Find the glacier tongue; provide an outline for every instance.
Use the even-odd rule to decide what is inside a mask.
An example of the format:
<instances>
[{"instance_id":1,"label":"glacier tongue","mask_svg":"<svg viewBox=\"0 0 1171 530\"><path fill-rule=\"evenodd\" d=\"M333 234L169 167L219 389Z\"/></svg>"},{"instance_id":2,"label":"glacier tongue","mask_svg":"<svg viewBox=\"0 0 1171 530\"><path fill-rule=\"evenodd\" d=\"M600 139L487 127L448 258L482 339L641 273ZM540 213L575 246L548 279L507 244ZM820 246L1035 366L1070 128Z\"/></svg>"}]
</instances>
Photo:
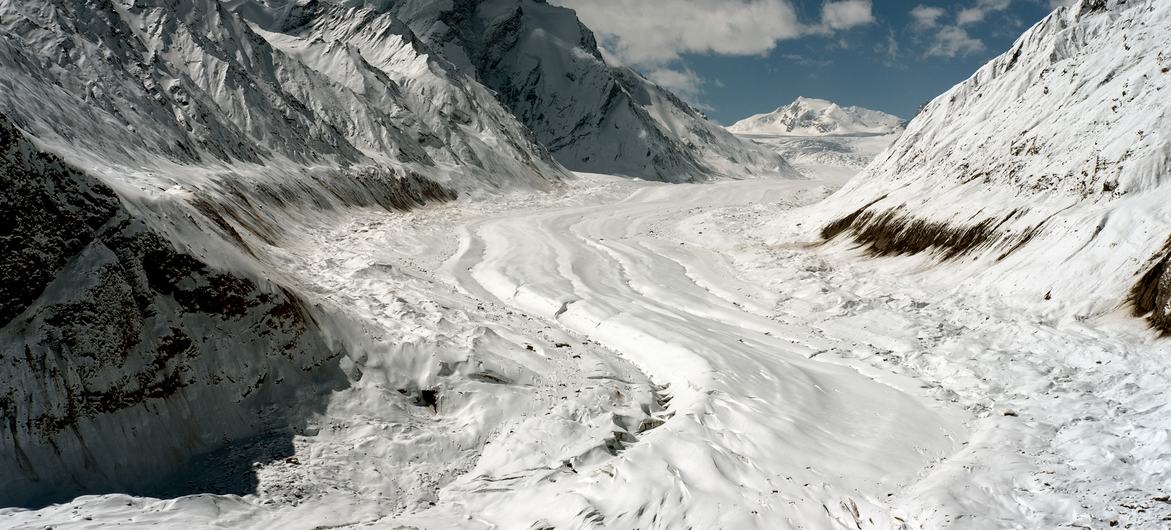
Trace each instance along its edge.
<instances>
[{"instance_id":1,"label":"glacier tongue","mask_svg":"<svg viewBox=\"0 0 1171 530\"><path fill-rule=\"evenodd\" d=\"M573 12L535 0L0 0L0 471L0 527L167 527L768 528L899 528L1132 525L1166 523L1168 363L1159 334L1171 332L1168 82L1171 78L1171 5L1164 0L1082 0L1038 23L1004 55L930 104L906 129L892 116L809 98L725 130L629 68L607 64ZM677 185L710 177L797 176ZM877 153L859 177L823 199ZM564 166L621 175L570 174Z\"/></svg>"}]
</instances>

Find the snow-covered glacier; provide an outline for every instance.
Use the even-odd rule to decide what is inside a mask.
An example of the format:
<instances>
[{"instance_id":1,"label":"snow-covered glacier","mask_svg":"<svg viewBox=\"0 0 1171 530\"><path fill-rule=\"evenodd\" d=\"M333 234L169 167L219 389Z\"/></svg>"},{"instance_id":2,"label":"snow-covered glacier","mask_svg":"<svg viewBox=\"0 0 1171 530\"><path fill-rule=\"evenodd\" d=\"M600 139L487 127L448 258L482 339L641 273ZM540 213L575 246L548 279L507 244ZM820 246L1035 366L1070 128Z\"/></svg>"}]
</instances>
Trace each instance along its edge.
<instances>
[{"instance_id":1,"label":"snow-covered glacier","mask_svg":"<svg viewBox=\"0 0 1171 530\"><path fill-rule=\"evenodd\" d=\"M0 0L0 526L8 528L900 528L1160 528L1170 518L1168 300L1166 179L1171 152L1166 114L1171 8L1161 0L1081 0L1054 12L976 74L927 105L912 121L809 97L725 129L629 68L609 64L573 12L536 0Z\"/></svg>"},{"instance_id":2,"label":"snow-covered glacier","mask_svg":"<svg viewBox=\"0 0 1171 530\"><path fill-rule=\"evenodd\" d=\"M3 406L3 503L32 506L77 494L119 491L160 494L210 486L177 487L172 476L193 458L221 448L259 447L254 459L273 460L288 452L289 438L309 431L304 419L324 406L322 395L349 386L372 347L364 334L347 331L363 318L317 302L280 268L281 251L312 225L360 210L402 212L428 204L511 191L556 189L572 178L530 126L539 108L555 108L547 101L522 109L495 86L448 43L421 40L407 23L423 28L454 15L430 5L297 2L276 6L256 2L55 0L34 2L0 1L0 99L5 155L5 279ZM606 67L583 27L573 23L582 47L513 42L513 55L544 51L549 69L568 60L593 89L563 100L583 102L575 113L609 115L593 97L606 90L622 102L611 118L624 130L641 127L651 140L615 140L595 130L572 141L575 156L608 158L635 176L688 181L734 172L739 162L785 175L789 167L778 155L734 138L637 74ZM529 33L546 34L541 24L576 20L570 12L533 2ZM656 162L611 151L619 144L658 150ZM478 10L470 4L455 7L489 19L484 26L499 29L491 3ZM733 157L720 167L709 158L711 148ZM417 383L402 383L408 398L421 400ZM539 88L563 98L564 84ZM486 59L486 51L468 48L467 54Z\"/></svg>"}]
</instances>

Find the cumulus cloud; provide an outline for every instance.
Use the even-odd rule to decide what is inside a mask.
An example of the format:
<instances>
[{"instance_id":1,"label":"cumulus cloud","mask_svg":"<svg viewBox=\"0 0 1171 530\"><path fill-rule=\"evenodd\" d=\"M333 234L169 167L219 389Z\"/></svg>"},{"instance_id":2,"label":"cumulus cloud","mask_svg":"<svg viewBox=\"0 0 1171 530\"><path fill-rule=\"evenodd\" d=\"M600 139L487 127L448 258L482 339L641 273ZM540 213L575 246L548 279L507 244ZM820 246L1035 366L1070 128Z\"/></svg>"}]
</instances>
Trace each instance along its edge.
<instances>
[{"instance_id":1,"label":"cumulus cloud","mask_svg":"<svg viewBox=\"0 0 1171 530\"><path fill-rule=\"evenodd\" d=\"M829 35L835 32L873 23L872 0L826 0L821 3L820 20L802 22L790 0L548 0L555 4L574 9L583 23L598 35L607 62L635 67L654 82L672 91L701 108L705 107L699 101L708 82L686 66L680 57L689 53L728 55L753 55L769 53L781 41L812 35Z\"/></svg>"},{"instance_id":2,"label":"cumulus cloud","mask_svg":"<svg viewBox=\"0 0 1171 530\"><path fill-rule=\"evenodd\" d=\"M821 13L823 26L831 30L843 30L872 23L875 21L870 0L837 0L823 3Z\"/></svg>"},{"instance_id":3,"label":"cumulus cloud","mask_svg":"<svg viewBox=\"0 0 1171 530\"><path fill-rule=\"evenodd\" d=\"M965 29L958 26L944 26L935 35L933 41L926 54L928 56L946 57L948 58L981 52L985 50L985 44L980 39L970 36Z\"/></svg>"},{"instance_id":4,"label":"cumulus cloud","mask_svg":"<svg viewBox=\"0 0 1171 530\"><path fill-rule=\"evenodd\" d=\"M666 67L650 69L645 75L648 79L684 98L692 101L696 100L701 93L704 82L695 72L688 68L675 69Z\"/></svg>"},{"instance_id":5,"label":"cumulus cloud","mask_svg":"<svg viewBox=\"0 0 1171 530\"><path fill-rule=\"evenodd\" d=\"M624 63L645 66L671 63L687 53L706 53L724 55L754 55L768 53L781 41L813 34L827 34L873 23L872 0L827 0L821 4L821 20L801 22L791 0L550 0L554 3L574 9L585 24L597 33L612 56Z\"/></svg>"},{"instance_id":6,"label":"cumulus cloud","mask_svg":"<svg viewBox=\"0 0 1171 530\"><path fill-rule=\"evenodd\" d=\"M918 5L911 10L910 14L914 22L914 26L919 29L930 29L939 26L939 20L947 13L944 9L939 7L922 5Z\"/></svg>"},{"instance_id":7,"label":"cumulus cloud","mask_svg":"<svg viewBox=\"0 0 1171 530\"><path fill-rule=\"evenodd\" d=\"M930 35L924 56L951 58L983 52L987 49L985 43L979 38L970 34L969 30L975 25L986 21L990 15L1009 9L1014 0L974 0L976 1L951 13L945 8L920 4L911 9L912 29ZM1033 0L1040 2L1059 4L1071 0Z\"/></svg>"},{"instance_id":8,"label":"cumulus cloud","mask_svg":"<svg viewBox=\"0 0 1171 530\"><path fill-rule=\"evenodd\" d=\"M973 6L959 11L956 18L957 25L967 25L983 21L990 13L1006 10L1011 5L1011 0L980 0Z\"/></svg>"},{"instance_id":9,"label":"cumulus cloud","mask_svg":"<svg viewBox=\"0 0 1171 530\"><path fill-rule=\"evenodd\" d=\"M709 53L729 55L749 55L769 52L779 41L802 36L804 28L789 0L658 0L653 2L645 0L552 0L558 4L573 8L586 25L601 35L605 45L616 57L631 65L662 64L676 60L684 53Z\"/></svg>"}]
</instances>

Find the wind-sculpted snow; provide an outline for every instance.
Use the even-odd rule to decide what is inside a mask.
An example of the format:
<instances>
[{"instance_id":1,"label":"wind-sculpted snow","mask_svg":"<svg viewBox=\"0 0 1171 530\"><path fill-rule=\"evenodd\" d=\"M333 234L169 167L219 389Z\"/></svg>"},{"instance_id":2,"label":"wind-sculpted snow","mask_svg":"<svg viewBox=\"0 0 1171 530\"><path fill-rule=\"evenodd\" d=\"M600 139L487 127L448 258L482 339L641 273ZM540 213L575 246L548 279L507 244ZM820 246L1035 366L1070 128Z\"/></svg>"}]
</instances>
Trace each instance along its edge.
<instances>
[{"instance_id":1,"label":"wind-sculpted snow","mask_svg":"<svg viewBox=\"0 0 1171 530\"><path fill-rule=\"evenodd\" d=\"M1008 293L1021 300L1045 300L1053 311L1086 318L1110 312L1129 302L1135 283L1154 288L1153 296L1140 296L1139 312L1154 312L1153 321L1162 328L1169 310L1161 282L1148 279L1163 261L1171 211L1166 199L1171 171L1171 50L1171 4L1158 1L1086 0L1058 10L1025 33L1008 52L980 69L973 77L932 101L910 124L898 141L827 203L819 227L836 224L834 230L882 253L932 252L941 257L975 259L976 285ZM971 227L983 227L976 242L963 234Z\"/></svg>"}]
</instances>

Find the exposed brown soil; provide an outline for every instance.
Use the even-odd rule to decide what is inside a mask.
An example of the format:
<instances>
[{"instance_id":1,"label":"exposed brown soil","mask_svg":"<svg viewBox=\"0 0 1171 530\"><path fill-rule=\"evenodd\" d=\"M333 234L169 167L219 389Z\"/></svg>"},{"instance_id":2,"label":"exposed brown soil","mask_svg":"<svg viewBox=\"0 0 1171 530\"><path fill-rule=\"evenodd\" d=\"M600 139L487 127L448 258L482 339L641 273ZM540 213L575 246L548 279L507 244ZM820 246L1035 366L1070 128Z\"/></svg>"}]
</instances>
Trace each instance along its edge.
<instances>
[{"instance_id":1,"label":"exposed brown soil","mask_svg":"<svg viewBox=\"0 0 1171 530\"><path fill-rule=\"evenodd\" d=\"M946 260L956 259L977 250L1010 239L1031 238L1036 232L1036 228L1014 238L1013 233L998 230L999 226L1017 213L1013 212L1003 220L988 218L972 224L960 225L929 221L913 217L900 207L877 212L868 210L877 200L864 207L826 225L821 232L822 237L828 241L846 232L872 256L912 255L924 252L934 252ZM1011 251L1024 245L1018 241Z\"/></svg>"},{"instance_id":2,"label":"exposed brown soil","mask_svg":"<svg viewBox=\"0 0 1171 530\"><path fill-rule=\"evenodd\" d=\"M1129 299L1133 308L1133 314L1137 317L1146 317L1151 327L1157 330L1164 336L1171 336L1171 270L1167 267L1171 259L1171 240L1170 238L1157 255L1152 259L1153 265L1139 279L1131 289Z\"/></svg>"}]
</instances>

